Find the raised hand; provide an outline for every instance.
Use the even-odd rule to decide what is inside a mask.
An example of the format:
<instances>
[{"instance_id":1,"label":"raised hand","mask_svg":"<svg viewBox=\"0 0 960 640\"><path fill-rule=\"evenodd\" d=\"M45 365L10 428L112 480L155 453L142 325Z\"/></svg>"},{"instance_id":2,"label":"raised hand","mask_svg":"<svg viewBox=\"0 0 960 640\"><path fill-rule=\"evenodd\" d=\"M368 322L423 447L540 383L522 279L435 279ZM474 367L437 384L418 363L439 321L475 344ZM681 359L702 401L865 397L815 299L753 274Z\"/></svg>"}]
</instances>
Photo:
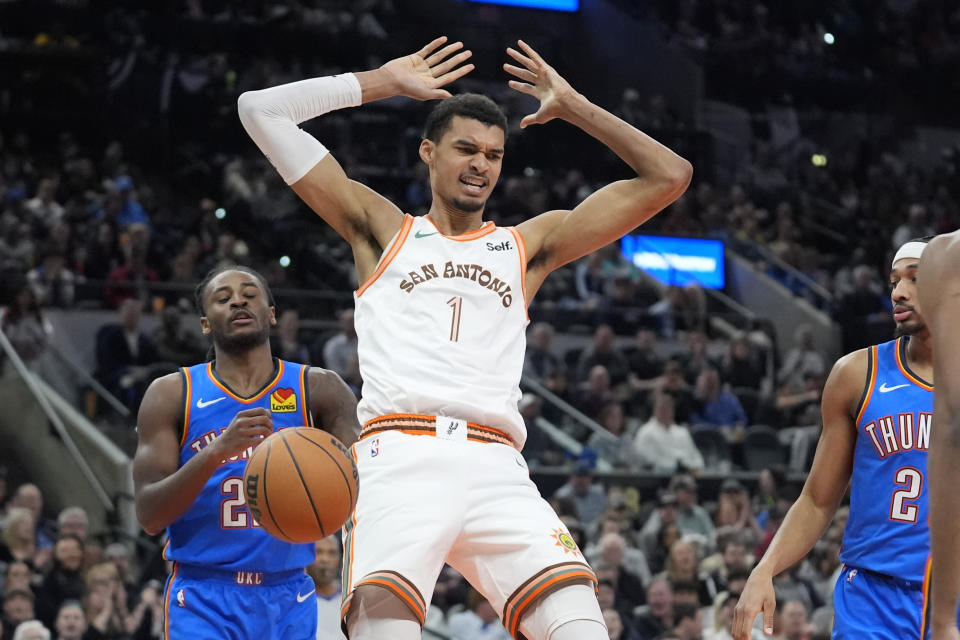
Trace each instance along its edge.
<instances>
[{"instance_id":1,"label":"raised hand","mask_svg":"<svg viewBox=\"0 0 960 640\"><path fill-rule=\"evenodd\" d=\"M415 53L392 60L382 65L381 69L389 74L396 86L396 94L421 100L440 99L451 97L450 93L442 87L462 77L474 69L474 64L463 64L473 53L469 50L460 51L463 47L463 42L457 42L442 47L447 40L446 35L437 38Z\"/></svg>"},{"instance_id":2,"label":"raised hand","mask_svg":"<svg viewBox=\"0 0 960 640\"><path fill-rule=\"evenodd\" d=\"M507 63L503 65L504 70L518 79L508 81L508 86L516 90L536 97L540 102L540 107L535 113L525 116L520 123L522 128L532 124L542 124L562 115L565 108L564 101L577 95L569 83L550 66L524 41L518 39L518 45L523 53L511 47L506 48L507 54L519 63L522 67Z\"/></svg>"}]
</instances>

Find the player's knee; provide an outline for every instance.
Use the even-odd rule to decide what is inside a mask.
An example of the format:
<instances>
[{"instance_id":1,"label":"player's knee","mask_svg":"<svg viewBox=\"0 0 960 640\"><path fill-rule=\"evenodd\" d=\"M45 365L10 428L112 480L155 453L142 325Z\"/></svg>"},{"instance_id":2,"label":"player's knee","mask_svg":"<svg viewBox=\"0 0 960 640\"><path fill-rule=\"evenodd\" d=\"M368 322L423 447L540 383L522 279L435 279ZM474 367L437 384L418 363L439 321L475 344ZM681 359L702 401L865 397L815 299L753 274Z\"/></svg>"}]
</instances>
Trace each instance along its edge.
<instances>
[{"instance_id":1,"label":"player's knee","mask_svg":"<svg viewBox=\"0 0 960 640\"><path fill-rule=\"evenodd\" d=\"M601 611L592 585L573 584L557 590L536 603L524 616L520 623L520 628L526 637L537 640L607 640L608 636Z\"/></svg>"},{"instance_id":2,"label":"player's knee","mask_svg":"<svg viewBox=\"0 0 960 640\"><path fill-rule=\"evenodd\" d=\"M411 609L394 593L386 588L374 585L367 584L358 586L354 591L348 616L348 623L359 615L368 619L384 619L407 620L419 623Z\"/></svg>"}]
</instances>

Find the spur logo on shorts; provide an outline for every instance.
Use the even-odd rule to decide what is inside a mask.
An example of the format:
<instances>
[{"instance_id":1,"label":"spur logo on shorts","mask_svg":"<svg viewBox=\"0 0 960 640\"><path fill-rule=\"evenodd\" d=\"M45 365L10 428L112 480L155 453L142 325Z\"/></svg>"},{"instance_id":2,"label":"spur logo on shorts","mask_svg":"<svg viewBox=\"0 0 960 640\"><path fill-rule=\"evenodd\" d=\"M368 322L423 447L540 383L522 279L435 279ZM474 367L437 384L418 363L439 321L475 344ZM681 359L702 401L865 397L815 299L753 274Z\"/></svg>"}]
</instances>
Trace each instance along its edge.
<instances>
[{"instance_id":1,"label":"spur logo on shorts","mask_svg":"<svg viewBox=\"0 0 960 640\"><path fill-rule=\"evenodd\" d=\"M271 411L278 413L297 412L297 406L296 395L292 388L277 388L271 394L270 399Z\"/></svg>"},{"instance_id":2,"label":"spur logo on shorts","mask_svg":"<svg viewBox=\"0 0 960 640\"><path fill-rule=\"evenodd\" d=\"M551 536L556 541L555 546L559 546L563 549L564 555L571 553L579 558L581 554L575 542L569 533L561 529L554 529Z\"/></svg>"}]
</instances>

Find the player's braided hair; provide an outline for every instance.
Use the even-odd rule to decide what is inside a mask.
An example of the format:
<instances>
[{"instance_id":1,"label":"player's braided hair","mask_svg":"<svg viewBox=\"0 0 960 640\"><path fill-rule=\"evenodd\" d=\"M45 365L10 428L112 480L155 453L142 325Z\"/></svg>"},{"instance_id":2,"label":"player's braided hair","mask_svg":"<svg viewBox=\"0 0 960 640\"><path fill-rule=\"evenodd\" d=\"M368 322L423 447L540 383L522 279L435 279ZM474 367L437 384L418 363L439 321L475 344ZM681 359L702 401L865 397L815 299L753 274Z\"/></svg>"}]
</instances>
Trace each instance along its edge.
<instances>
[{"instance_id":1,"label":"player's braided hair","mask_svg":"<svg viewBox=\"0 0 960 640\"><path fill-rule=\"evenodd\" d=\"M252 268L241 265L225 265L216 267L208 272L197 286L194 293L194 300L196 309L200 316L205 316L204 299L205 289L210 282L219 274L229 271L238 271L250 274L257 279L266 295L270 306L276 306L272 293L266 280L263 276Z\"/></svg>"},{"instance_id":2,"label":"player's braided hair","mask_svg":"<svg viewBox=\"0 0 960 640\"><path fill-rule=\"evenodd\" d=\"M472 93L464 93L443 100L436 105L429 115L425 124L423 137L434 142L438 142L449 128L454 116L460 116L477 120L485 124L499 127L503 130L506 138L507 128L507 119L501 108L491 99L483 95Z\"/></svg>"}]
</instances>

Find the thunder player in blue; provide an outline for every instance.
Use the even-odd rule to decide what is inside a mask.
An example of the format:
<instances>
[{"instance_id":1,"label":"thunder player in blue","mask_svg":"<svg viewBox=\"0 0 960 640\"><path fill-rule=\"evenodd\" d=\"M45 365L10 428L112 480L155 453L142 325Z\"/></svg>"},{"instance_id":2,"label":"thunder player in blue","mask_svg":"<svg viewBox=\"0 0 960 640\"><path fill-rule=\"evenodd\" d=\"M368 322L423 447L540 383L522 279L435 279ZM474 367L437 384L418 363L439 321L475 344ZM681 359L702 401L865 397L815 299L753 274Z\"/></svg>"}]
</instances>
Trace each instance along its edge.
<instances>
[{"instance_id":1,"label":"thunder player in blue","mask_svg":"<svg viewBox=\"0 0 960 640\"><path fill-rule=\"evenodd\" d=\"M926 241L908 241L895 255L889 279L898 339L848 354L836 362L827 381L822 398L823 428L813 465L800 498L793 505L761 561L753 571L737 605L732 631L735 640L747 640L756 615L762 611L764 632L772 634L775 599L772 577L803 559L830 523L851 479L851 504L840 557L844 565L834 591L834 639L922 640L929 637L928 603L930 542L928 526L927 463L933 412L933 374L931 337L917 301L917 269Z\"/></svg>"},{"instance_id":2,"label":"thunder player in blue","mask_svg":"<svg viewBox=\"0 0 960 640\"><path fill-rule=\"evenodd\" d=\"M215 357L211 362L188 367L154 381L145 394L138 416L139 441L133 464L137 516L143 528L152 535L167 529L168 543L164 556L174 564L164 592L164 639L211 640L215 639L314 640L318 613L312 580L303 569L314 560L314 545L282 542L259 528L246 508L241 484L247 459L260 440L278 429L303 425L322 426L350 447L359 431L354 395L335 373L273 358L269 343L270 328L276 323L272 297L263 276L242 266L212 271L198 286L196 297L203 333L212 337Z\"/></svg>"}]
</instances>

